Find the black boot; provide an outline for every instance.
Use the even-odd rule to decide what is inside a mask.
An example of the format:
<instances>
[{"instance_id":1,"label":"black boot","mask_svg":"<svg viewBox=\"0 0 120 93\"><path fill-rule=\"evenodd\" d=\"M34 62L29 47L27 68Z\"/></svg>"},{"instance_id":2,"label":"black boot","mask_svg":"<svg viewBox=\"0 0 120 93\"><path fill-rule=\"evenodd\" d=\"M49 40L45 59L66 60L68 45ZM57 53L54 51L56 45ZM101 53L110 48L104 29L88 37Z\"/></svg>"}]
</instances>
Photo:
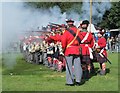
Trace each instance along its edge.
<instances>
[{"instance_id":1,"label":"black boot","mask_svg":"<svg viewBox=\"0 0 120 93\"><path fill-rule=\"evenodd\" d=\"M88 80L89 78L89 71L87 70L86 69L83 73L83 79L84 79Z\"/></svg>"},{"instance_id":2,"label":"black boot","mask_svg":"<svg viewBox=\"0 0 120 93\"><path fill-rule=\"evenodd\" d=\"M75 85L78 86L83 85L85 82L85 80L80 81L82 82L75 82Z\"/></svg>"},{"instance_id":3,"label":"black boot","mask_svg":"<svg viewBox=\"0 0 120 93\"><path fill-rule=\"evenodd\" d=\"M64 84L67 86L74 86L74 84Z\"/></svg>"},{"instance_id":4,"label":"black boot","mask_svg":"<svg viewBox=\"0 0 120 93\"><path fill-rule=\"evenodd\" d=\"M95 70L94 65L92 62L91 65L90 74L96 74Z\"/></svg>"}]
</instances>

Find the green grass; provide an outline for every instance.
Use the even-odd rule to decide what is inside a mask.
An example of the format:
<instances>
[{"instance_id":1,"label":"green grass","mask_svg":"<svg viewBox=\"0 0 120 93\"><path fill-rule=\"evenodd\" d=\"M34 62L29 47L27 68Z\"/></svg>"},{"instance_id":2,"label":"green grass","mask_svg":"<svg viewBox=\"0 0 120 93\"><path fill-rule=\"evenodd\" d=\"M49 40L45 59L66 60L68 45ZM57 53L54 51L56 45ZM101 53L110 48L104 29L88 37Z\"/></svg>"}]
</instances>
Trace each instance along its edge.
<instances>
[{"instance_id":1,"label":"green grass","mask_svg":"<svg viewBox=\"0 0 120 93\"><path fill-rule=\"evenodd\" d=\"M0 93L2 90L2 54L0 52Z\"/></svg>"},{"instance_id":2,"label":"green grass","mask_svg":"<svg viewBox=\"0 0 120 93\"><path fill-rule=\"evenodd\" d=\"M2 91L118 91L118 53L110 53L109 56L110 61L111 59L112 64L107 63L107 68L111 69L110 70L110 72L106 74L108 75L102 76L98 75L90 78L89 81L86 81L85 84L84 84L80 86L75 86L71 87L69 86L65 86L65 72L62 73L50 70L50 69L42 65L38 65L27 63L26 63L24 59L23 59L21 54L17 54L16 64L12 65L14 67L7 67L7 65L5 65L7 60L3 59L2 76ZM8 57L11 57L11 54L6 54L2 56L6 58ZM93 63L95 64L95 68L99 68L99 67L98 63ZM11 60L9 59L8 59L9 61ZM14 55L16 55L15 53Z\"/></svg>"}]
</instances>

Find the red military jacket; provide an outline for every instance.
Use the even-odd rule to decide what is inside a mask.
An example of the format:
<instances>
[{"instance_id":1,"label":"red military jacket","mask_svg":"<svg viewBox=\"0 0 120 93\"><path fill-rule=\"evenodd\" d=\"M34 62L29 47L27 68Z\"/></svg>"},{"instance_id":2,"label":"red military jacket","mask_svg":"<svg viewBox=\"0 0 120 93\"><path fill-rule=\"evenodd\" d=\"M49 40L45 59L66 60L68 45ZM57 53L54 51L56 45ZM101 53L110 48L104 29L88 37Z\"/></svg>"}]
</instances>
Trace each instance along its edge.
<instances>
[{"instance_id":1,"label":"red military jacket","mask_svg":"<svg viewBox=\"0 0 120 93\"><path fill-rule=\"evenodd\" d=\"M79 51L79 44L77 40L73 40L75 41L68 47L67 46L74 38L74 37L69 31L65 30L65 31L61 37L62 47L64 51L65 56L69 56L67 55L72 54L79 55L80 54ZM76 33L78 29L75 27L70 27L72 28L68 28L74 31Z\"/></svg>"},{"instance_id":2,"label":"red military jacket","mask_svg":"<svg viewBox=\"0 0 120 93\"><path fill-rule=\"evenodd\" d=\"M59 34L57 34L53 36L48 37L51 39L55 41L61 41L61 35Z\"/></svg>"},{"instance_id":3,"label":"red military jacket","mask_svg":"<svg viewBox=\"0 0 120 93\"><path fill-rule=\"evenodd\" d=\"M49 37L45 38L45 41L49 43L48 44L52 43L54 41L50 38Z\"/></svg>"},{"instance_id":4,"label":"red military jacket","mask_svg":"<svg viewBox=\"0 0 120 93\"><path fill-rule=\"evenodd\" d=\"M52 35L45 40L49 43L53 42L56 43L59 41L60 43L61 39L61 35L57 34L56 33L53 37Z\"/></svg>"},{"instance_id":5,"label":"red military jacket","mask_svg":"<svg viewBox=\"0 0 120 93\"><path fill-rule=\"evenodd\" d=\"M83 40L87 34L88 33L89 33L88 36L83 43L80 44L80 46L82 49L82 55L90 55L90 49L92 49L94 45L95 41L93 35L89 32L80 32L80 36L79 36L81 40Z\"/></svg>"},{"instance_id":6,"label":"red military jacket","mask_svg":"<svg viewBox=\"0 0 120 93\"><path fill-rule=\"evenodd\" d=\"M98 47L99 45L101 50L102 49L104 48L103 54L106 56L107 56L107 53L105 48L106 46L106 39L104 37L100 37L102 38L99 38L97 44L98 42Z\"/></svg>"}]
</instances>

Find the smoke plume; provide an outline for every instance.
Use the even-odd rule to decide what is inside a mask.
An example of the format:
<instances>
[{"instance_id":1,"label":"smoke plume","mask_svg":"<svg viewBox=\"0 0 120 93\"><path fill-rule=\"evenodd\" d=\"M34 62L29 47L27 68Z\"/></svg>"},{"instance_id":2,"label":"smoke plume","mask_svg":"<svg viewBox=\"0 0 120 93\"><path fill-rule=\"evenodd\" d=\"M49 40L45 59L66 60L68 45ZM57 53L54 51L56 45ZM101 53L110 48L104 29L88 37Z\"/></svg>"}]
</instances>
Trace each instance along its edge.
<instances>
[{"instance_id":1,"label":"smoke plume","mask_svg":"<svg viewBox=\"0 0 120 93\"><path fill-rule=\"evenodd\" d=\"M48 10L41 10L29 9L25 7L24 8L24 3L20 2L7 2L3 3L2 19L4 20L2 22L3 26L3 30L2 34L3 38L2 37L3 43L3 50L5 50L7 46L7 49L11 41L18 40L18 37L20 33L31 30L36 30L38 26L39 27L46 26L49 22L62 23L63 23L66 17L66 14L61 14L61 12L60 8L56 6L52 8L51 8Z\"/></svg>"},{"instance_id":2,"label":"smoke plume","mask_svg":"<svg viewBox=\"0 0 120 93\"><path fill-rule=\"evenodd\" d=\"M101 3L100 1L99 3L100 0L93 0L92 5L92 23L95 24L96 24L101 21L104 14L107 9L108 11L111 7L111 5L110 0L101 0ZM83 13L79 16L82 17L79 19L86 20L84 19L90 20L90 0L83 0L83 3L81 13Z\"/></svg>"}]
</instances>

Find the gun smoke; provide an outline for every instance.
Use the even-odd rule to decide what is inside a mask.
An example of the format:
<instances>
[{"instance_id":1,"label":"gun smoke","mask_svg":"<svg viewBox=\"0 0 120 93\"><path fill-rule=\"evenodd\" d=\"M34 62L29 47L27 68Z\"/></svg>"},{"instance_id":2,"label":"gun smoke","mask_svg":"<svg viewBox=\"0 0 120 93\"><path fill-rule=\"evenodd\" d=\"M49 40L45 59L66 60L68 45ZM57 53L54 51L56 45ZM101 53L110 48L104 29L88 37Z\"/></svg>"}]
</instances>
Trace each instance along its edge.
<instances>
[{"instance_id":1,"label":"gun smoke","mask_svg":"<svg viewBox=\"0 0 120 93\"><path fill-rule=\"evenodd\" d=\"M51 22L59 24L61 24L65 23L65 19L67 18L71 18L75 20L80 22L81 20L88 19L89 21L90 12L89 14L90 9L89 0L85 1L87 2L83 2L81 10L80 9L81 13L80 15L73 10L72 10L70 14L68 16L66 12L62 13L61 12L60 8L57 6L52 7L54 8L44 9L34 9L29 7L25 7L23 2L2 2L2 52L5 52L9 50L11 46L10 45L11 42L19 42L19 35L20 37L21 33L25 33L29 31L36 30L37 30L39 26L40 30L42 26L46 26ZM93 23L97 23L101 21L102 17L105 12L105 11L110 9L110 2L104 2L98 3L100 2L94 2L92 8L93 11L92 12L93 19L92 21ZM11 67L13 67L16 61L16 57L11 57L13 58L6 58L6 66Z\"/></svg>"},{"instance_id":2,"label":"gun smoke","mask_svg":"<svg viewBox=\"0 0 120 93\"><path fill-rule=\"evenodd\" d=\"M94 24L98 24L96 23L101 22L103 16L107 9L108 11L111 7L111 5L110 0L101 0L101 2L98 1L100 0L93 0L92 5L92 12L91 10L92 14L92 23ZM89 20L90 16L90 11L89 13L90 9L90 1L88 0L83 0L83 4L81 10L82 15L81 13L80 18L80 19L84 20L85 19Z\"/></svg>"}]
</instances>

